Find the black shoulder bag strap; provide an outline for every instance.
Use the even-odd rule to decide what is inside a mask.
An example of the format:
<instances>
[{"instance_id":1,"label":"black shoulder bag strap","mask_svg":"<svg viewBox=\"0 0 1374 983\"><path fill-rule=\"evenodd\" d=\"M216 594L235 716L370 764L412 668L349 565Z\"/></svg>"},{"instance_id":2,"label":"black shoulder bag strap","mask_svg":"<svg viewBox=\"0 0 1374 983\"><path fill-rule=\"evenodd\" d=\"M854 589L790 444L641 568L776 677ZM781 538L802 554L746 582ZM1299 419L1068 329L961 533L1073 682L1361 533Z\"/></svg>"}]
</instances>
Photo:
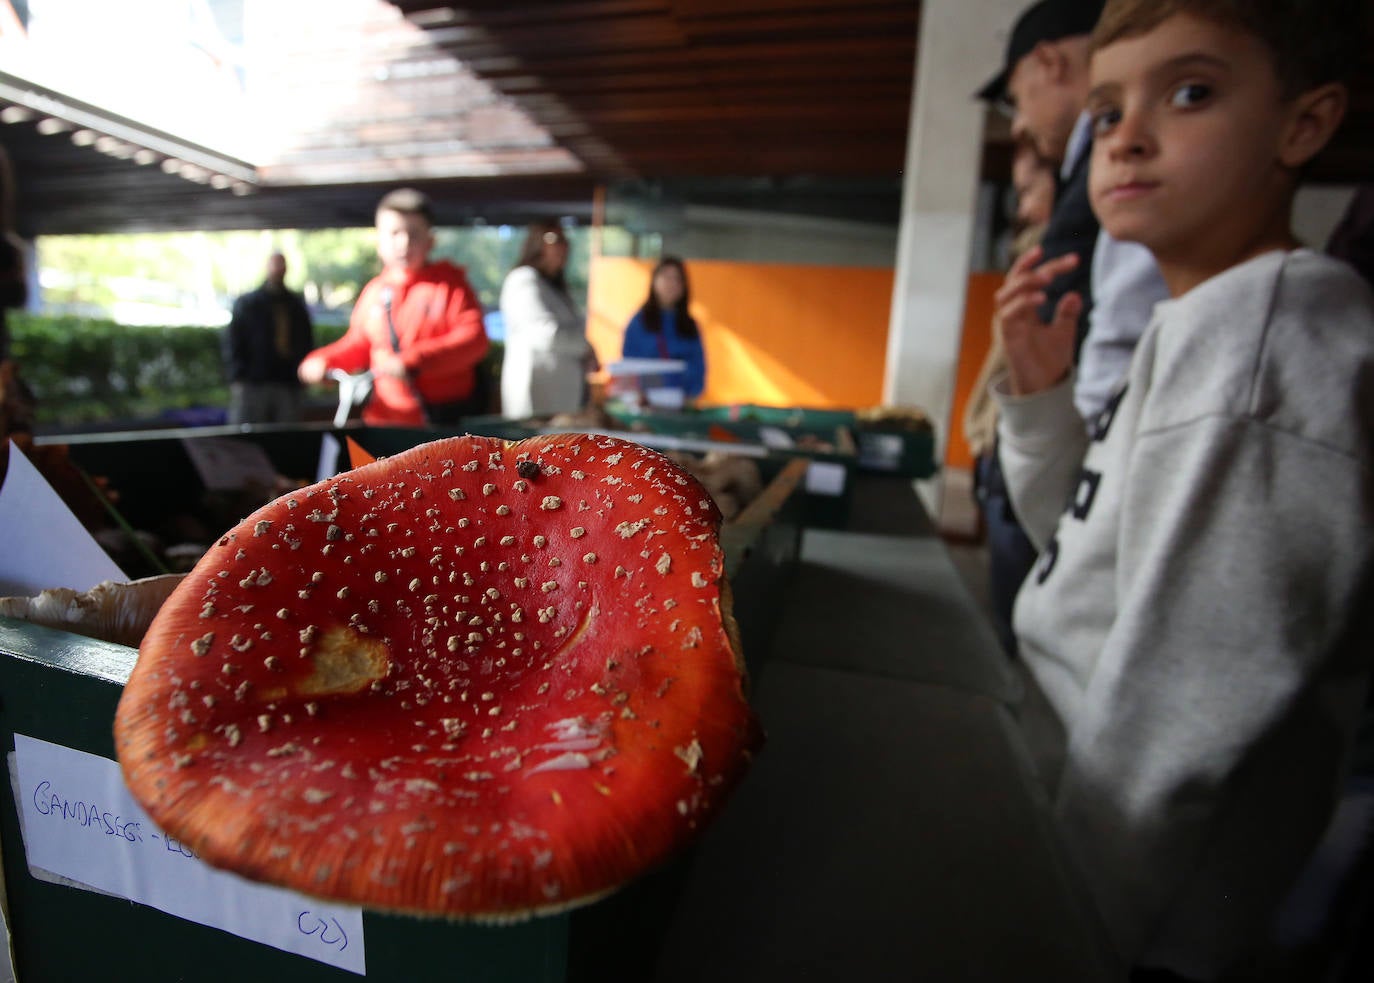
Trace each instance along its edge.
<instances>
[{"instance_id":1,"label":"black shoulder bag strap","mask_svg":"<svg viewBox=\"0 0 1374 983\"><path fill-rule=\"evenodd\" d=\"M394 322L392 310L393 304L393 289L388 286L381 289L381 301L389 334L390 343L394 353L400 355L401 351L400 339ZM420 392L414 380L407 375L406 382L420 407L423 419L426 424L431 422L432 415L428 404Z\"/></svg>"}]
</instances>

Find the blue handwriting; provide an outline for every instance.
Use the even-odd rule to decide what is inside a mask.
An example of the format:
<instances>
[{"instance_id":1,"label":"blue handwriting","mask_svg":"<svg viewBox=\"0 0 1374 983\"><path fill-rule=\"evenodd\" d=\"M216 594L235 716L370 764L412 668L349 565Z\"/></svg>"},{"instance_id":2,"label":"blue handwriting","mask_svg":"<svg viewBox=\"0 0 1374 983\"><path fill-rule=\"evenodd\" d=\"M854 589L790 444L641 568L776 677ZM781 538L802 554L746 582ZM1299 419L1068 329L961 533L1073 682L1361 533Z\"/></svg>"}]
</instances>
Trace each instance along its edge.
<instances>
[{"instance_id":1,"label":"blue handwriting","mask_svg":"<svg viewBox=\"0 0 1374 983\"><path fill-rule=\"evenodd\" d=\"M304 935L317 935L322 943L329 946L337 946L340 953L348 948L348 937L337 920L331 916L327 922L320 916L308 910L300 912L297 919L298 929Z\"/></svg>"},{"instance_id":2,"label":"blue handwriting","mask_svg":"<svg viewBox=\"0 0 1374 983\"><path fill-rule=\"evenodd\" d=\"M74 823L80 827L93 829L105 835L120 838L132 843L142 843L141 822L125 820L122 816L103 810L95 802L73 801L65 798L54 791L51 782L44 780L36 786L33 796L34 808L39 814Z\"/></svg>"}]
</instances>

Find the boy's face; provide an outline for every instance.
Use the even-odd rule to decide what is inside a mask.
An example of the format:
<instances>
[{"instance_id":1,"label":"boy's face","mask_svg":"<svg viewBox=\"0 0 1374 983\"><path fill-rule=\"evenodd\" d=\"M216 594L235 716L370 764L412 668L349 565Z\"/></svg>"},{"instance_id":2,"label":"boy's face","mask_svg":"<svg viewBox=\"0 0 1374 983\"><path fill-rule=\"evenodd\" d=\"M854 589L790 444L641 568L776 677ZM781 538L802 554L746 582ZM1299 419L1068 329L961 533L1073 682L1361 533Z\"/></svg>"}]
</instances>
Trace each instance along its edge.
<instances>
[{"instance_id":1,"label":"boy's face","mask_svg":"<svg viewBox=\"0 0 1374 983\"><path fill-rule=\"evenodd\" d=\"M377 252L385 268L414 270L424 266L433 243L433 235L428 221L421 215L403 213L384 208L376 214Z\"/></svg>"},{"instance_id":2,"label":"boy's face","mask_svg":"<svg viewBox=\"0 0 1374 983\"><path fill-rule=\"evenodd\" d=\"M1162 264L1184 265L1207 277L1256 254L1283 244L1273 241L1277 228L1287 235L1287 197L1291 192L1292 172L1280 159L1291 106L1285 102L1267 50L1256 38L1187 14L1177 14L1145 34L1120 40L1098 50L1092 59L1089 110L1093 114L1095 139L1090 180L1090 200L1105 229L1114 237L1146 244Z\"/></svg>"}]
</instances>

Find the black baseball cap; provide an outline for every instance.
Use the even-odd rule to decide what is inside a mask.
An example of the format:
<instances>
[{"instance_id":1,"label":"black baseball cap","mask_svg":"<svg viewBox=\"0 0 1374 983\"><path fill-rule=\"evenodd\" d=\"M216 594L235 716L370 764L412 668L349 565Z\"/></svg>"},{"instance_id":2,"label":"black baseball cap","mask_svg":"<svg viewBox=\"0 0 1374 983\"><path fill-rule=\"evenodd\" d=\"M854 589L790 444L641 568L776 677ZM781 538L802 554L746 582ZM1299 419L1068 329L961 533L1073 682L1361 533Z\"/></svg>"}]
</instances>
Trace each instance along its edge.
<instances>
[{"instance_id":1,"label":"black baseball cap","mask_svg":"<svg viewBox=\"0 0 1374 983\"><path fill-rule=\"evenodd\" d=\"M1016 21L1009 38L1002 70L975 94L978 98L990 102L998 102L1006 98L1008 80L1019 61L1033 50L1037 44L1090 33L1099 19L1105 0L1041 0L1025 10Z\"/></svg>"}]
</instances>

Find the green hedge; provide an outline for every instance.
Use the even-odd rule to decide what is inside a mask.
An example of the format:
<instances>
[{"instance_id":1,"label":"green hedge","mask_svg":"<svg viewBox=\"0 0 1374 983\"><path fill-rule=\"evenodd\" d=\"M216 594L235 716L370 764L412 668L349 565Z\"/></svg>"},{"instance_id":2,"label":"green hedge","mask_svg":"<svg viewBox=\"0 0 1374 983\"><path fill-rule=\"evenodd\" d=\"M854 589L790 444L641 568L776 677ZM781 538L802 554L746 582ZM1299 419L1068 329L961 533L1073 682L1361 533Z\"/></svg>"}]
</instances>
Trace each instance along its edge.
<instances>
[{"instance_id":1,"label":"green hedge","mask_svg":"<svg viewBox=\"0 0 1374 983\"><path fill-rule=\"evenodd\" d=\"M65 426L153 419L167 412L202 407L228 407L228 389L220 348L221 329L196 326L128 326L105 320L9 312L8 321L12 339L12 356L19 364L21 375L38 398L38 423L42 426ZM316 325L315 334L318 345L340 338L345 326ZM500 346L494 345L486 363L489 369L500 365Z\"/></svg>"}]
</instances>

